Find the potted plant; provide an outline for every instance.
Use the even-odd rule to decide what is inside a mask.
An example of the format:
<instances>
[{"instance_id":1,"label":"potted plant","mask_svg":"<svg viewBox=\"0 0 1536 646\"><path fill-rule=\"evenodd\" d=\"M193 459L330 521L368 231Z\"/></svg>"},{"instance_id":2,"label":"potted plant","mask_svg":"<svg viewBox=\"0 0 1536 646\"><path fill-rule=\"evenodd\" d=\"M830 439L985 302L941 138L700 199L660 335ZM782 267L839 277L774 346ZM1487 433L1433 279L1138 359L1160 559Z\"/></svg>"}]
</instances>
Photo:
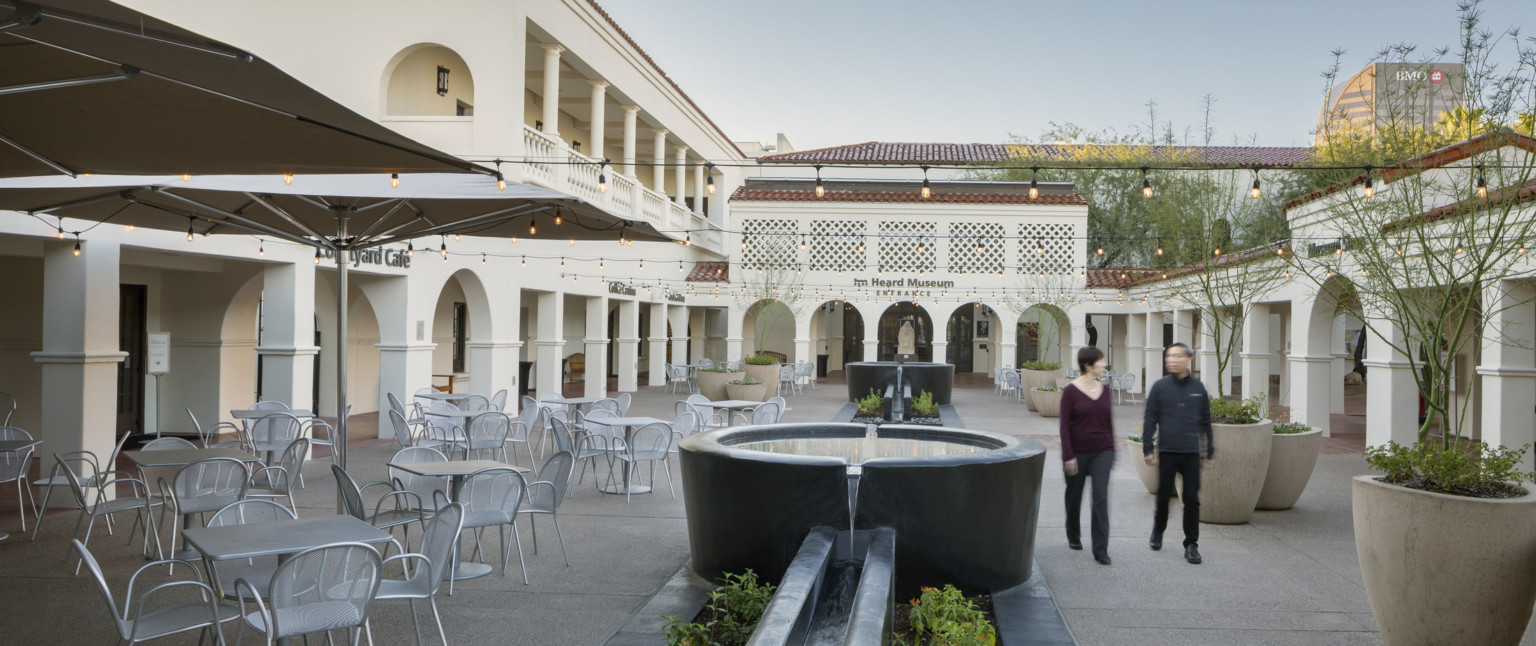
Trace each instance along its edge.
<instances>
[{"instance_id":1,"label":"potted plant","mask_svg":"<svg viewBox=\"0 0 1536 646\"><path fill-rule=\"evenodd\" d=\"M1263 418L1262 394L1246 400L1236 401L1209 397L1215 455L1212 465L1201 472L1200 522L1219 524L1240 524L1248 522L1256 506L1265 481L1273 444L1272 421ZM1182 478L1178 478L1175 485L1182 495Z\"/></svg>"},{"instance_id":2,"label":"potted plant","mask_svg":"<svg viewBox=\"0 0 1536 646\"><path fill-rule=\"evenodd\" d=\"M868 395L855 401L858 412L858 416L863 416L878 417L882 419L889 419L885 405L885 400L883 396L873 388L871 388Z\"/></svg>"},{"instance_id":3,"label":"potted plant","mask_svg":"<svg viewBox=\"0 0 1536 646\"><path fill-rule=\"evenodd\" d=\"M1038 411L1036 403L1033 397L1033 389L1041 386L1052 385L1061 368L1058 362L1036 361L1022 362L1020 371L1021 377L1020 384L1026 394L1024 398L1029 410Z\"/></svg>"},{"instance_id":4,"label":"potted plant","mask_svg":"<svg viewBox=\"0 0 1536 646\"><path fill-rule=\"evenodd\" d=\"M1149 494L1157 494L1159 483L1158 466L1147 465L1143 457L1143 440L1140 434L1141 430L1138 426L1135 433L1128 435L1128 450L1131 454L1130 459L1139 478Z\"/></svg>"},{"instance_id":5,"label":"potted plant","mask_svg":"<svg viewBox=\"0 0 1536 646\"><path fill-rule=\"evenodd\" d=\"M1061 387L1054 385L1038 386L1033 389L1031 395L1036 406L1036 411L1043 417L1059 417L1063 391Z\"/></svg>"},{"instance_id":6,"label":"potted plant","mask_svg":"<svg viewBox=\"0 0 1536 646\"><path fill-rule=\"evenodd\" d=\"M729 381L725 386L728 399L750 401L766 401L767 397L766 392L767 383L749 377Z\"/></svg>"},{"instance_id":7,"label":"potted plant","mask_svg":"<svg viewBox=\"0 0 1536 646\"><path fill-rule=\"evenodd\" d=\"M1321 430L1301 423L1277 423L1272 426L1273 441L1268 468L1256 508L1266 510L1283 510L1292 508L1306 487L1316 464L1321 443Z\"/></svg>"},{"instance_id":8,"label":"potted plant","mask_svg":"<svg viewBox=\"0 0 1536 646\"><path fill-rule=\"evenodd\" d=\"M713 401L727 399L726 385L728 382L744 378L747 374L741 370L732 370L726 366L724 362L716 362L712 368L701 368L696 371L696 377L699 393Z\"/></svg>"},{"instance_id":9,"label":"potted plant","mask_svg":"<svg viewBox=\"0 0 1536 646\"><path fill-rule=\"evenodd\" d=\"M766 387L766 398L776 397L779 383L780 363L776 357L762 353L758 353L746 357L741 364L748 378L762 382Z\"/></svg>"},{"instance_id":10,"label":"potted plant","mask_svg":"<svg viewBox=\"0 0 1536 646\"><path fill-rule=\"evenodd\" d=\"M916 417L925 418L939 418L938 405L934 403L932 392L923 389L918 396L912 399L911 406L912 411Z\"/></svg>"}]
</instances>

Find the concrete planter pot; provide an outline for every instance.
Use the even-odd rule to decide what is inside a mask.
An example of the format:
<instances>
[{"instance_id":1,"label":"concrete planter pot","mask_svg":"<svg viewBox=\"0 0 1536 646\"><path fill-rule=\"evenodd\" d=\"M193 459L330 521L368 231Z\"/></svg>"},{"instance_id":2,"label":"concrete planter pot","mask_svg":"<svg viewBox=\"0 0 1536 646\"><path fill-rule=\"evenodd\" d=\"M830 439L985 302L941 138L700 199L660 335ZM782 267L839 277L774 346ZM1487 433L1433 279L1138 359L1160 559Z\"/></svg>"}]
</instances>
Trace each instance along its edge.
<instances>
[{"instance_id":1,"label":"concrete planter pot","mask_svg":"<svg viewBox=\"0 0 1536 646\"><path fill-rule=\"evenodd\" d=\"M1267 510L1283 510L1292 508L1306 487L1317 462L1321 441L1321 429L1314 428L1310 431L1296 434L1274 434L1269 465L1256 509Z\"/></svg>"},{"instance_id":2,"label":"concrete planter pot","mask_svg":"<svg viewBox=\"0 0 1536 646\"><path fill-rule=\"evenodd\" d=\"M1147 465L1143 456L1143 444L1138 441L1128 439L1127 443L1129 455L1128 459L1134 465L1136 473L1149 494L1156 494L1159 486L1158 467Z\"/></svg>"},{"instance_id":3,"label":"concrete planter pot","mask_svg":"<svg viewBox=\"0 0 1536 646\"><path fill-rule=\"evenodd\" d=\"M1212 467L1202 471L1200 494L1200 522L1219 524L1241 524L1247 522L1255 509L1266 478L1273 444L1272 421L1264 420L1258 423L1241 425L1223 424L1212 424L1216 452ZM1175 478L1176 487L1182 497L1182 478Z\"/></svg>"},{"instance_id":4,"label":"concrete planter pot","mask_svg":"<svg viewBox=\"0 0 1536 646\"><path fill-rule=\"evenodd\" d=\"M712 401L727 399L726 382L743 379L747 374L741 371L731 372L708 372L700 370L695 374L700 394L708 398Z\"/></svg>"},{"instance_id":5,"label":"concrete planter pot","mask_svg":"<svg viewBox=\"0 0 1536 646\"><path fill-rule=\"evenodd\" d=\"M1042 417L1053 418L1060 416L1061 401L1063 392L1059 390L1053 391L1044 391L1037 388L1031 391L1031 396L1035 404L1036 410Z\"/></svg>"},{"instance_id":6,"label":"concrete planter pot","mask_svg":"<svg viewBox=\"0 0 1536 646\"><path fill-rule=\"evenodd\" d=\"M1033 397L1033 388L1054 384L1054 380L1060 371L1044 371L1023 369L1019 371L1021 376L1020 382L1025 394L1023 398L1030 411L1039 412Z\"/></svg>"},{"instance_id":7,"label":"concrete planter pot","mask_svg":"<svg viewBox=\"0 0 1536 646\"><path fill-rule=\"evenodd\" d=\"M767 390L768 384L762 383L751 385L728 384L725 385L726 394L728 398L733 400L756 401L766 401L767 397L765 394Z\"/></svg>"},{"instance_id":8,"label":"concrete planter pot","mask_svg":"<svg viewBox=\"0 0 1536 646\"><path fill-rule=\"evenodd\" d=\"M777 395L779 382L780 364L776 363L768 365L754 365L743 363L741 367L749 378L762 382L766 388L766 394L762 401Z\"/></svg>"},{"instance_id":9,"label":"concrete planter pot","mask_svg":"<svg viewBox=\"0 0 1536 646\"><path fill-rule=\"evenodd\" d=\"M1520 643L1536 603L1536 494L1513 499L1482 499L1428 492L1387 484L1372 476L1356 476L1352 484L1354 534L1361 571L1374 616L1386 645L1474 644L1509 645Z\"/></svg>"}]
</instances>

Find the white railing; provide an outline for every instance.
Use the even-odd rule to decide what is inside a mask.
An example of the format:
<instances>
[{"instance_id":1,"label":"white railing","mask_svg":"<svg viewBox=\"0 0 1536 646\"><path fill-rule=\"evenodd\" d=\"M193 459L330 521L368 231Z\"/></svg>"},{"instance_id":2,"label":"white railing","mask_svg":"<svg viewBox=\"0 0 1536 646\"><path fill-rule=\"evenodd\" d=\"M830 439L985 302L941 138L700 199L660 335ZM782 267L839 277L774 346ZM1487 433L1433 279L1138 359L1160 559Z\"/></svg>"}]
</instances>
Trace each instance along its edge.
<instances>
[{"instance_id":1,"label":"white railing","mask_svg":"<svg viewBox=\"0 0 1536 646\"><path fill-rule=\"evenodd\" d=\"M648 222L658 229L665 228L665 214L667 213L668 203L666 196L647 189L643 194L641 211L639 215L642 219Z\"/></svg>"},{"instance_id":2,"label":"white railing","mask_svg":"<svg viewBox=\"0 0 1536 646\"><path fill-rule=\"evenodd\" d=\"M556 189L567 192L595 204L606 206L606 202L598 190L598 179L600 172L600 167L597 161L573 151L567 151L566 181L565 185Z\"/></svg>"},{"instance_id":3,"label":"white railing","mask_svg":"<svg viewBox=\"0 0 1536 646\"><path fill-rule=\"evenodd\" d=\"M664 229L676 231L684 229L689 225L691 213L685 205L675 202L670 202L668 216Z\"/></svg>"},{"instance_id":4,"label":"white railing","mask_svg":"<svg viewBox=\"0 0 1536 646\"><path fill-rule=\"evenodd\" d=\"M526 161L523 165L523 178L525 183L533 183L556 189L555 175L553 165L547 162L563 157L563 145L556 140L533 128L525 125L523 130L524 136L524 152Z\"/></svg>"},{"instance_id":5,"label":"white railing","mask_svg":"<svg viewBox=\"0 0 1536 646\"><path fill-rule=\"evenodd\" d=\"M635 212L635 195L640 188L637 181L626 175L616 172L610 167L607 172L607 179L609 186L607 195L611 201L610 208L614 211L619 213L630 214Z\"/></svg>"}]
</instances>

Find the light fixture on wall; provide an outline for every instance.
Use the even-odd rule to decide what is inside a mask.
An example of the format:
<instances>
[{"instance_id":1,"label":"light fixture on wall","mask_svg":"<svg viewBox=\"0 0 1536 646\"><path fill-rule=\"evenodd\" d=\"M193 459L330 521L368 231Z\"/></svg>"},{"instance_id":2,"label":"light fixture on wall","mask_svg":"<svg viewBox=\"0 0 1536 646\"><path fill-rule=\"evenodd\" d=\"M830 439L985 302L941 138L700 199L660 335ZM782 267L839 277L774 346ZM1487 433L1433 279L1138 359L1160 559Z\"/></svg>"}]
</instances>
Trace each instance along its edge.
<instances>
[{"instance_id":1,"label":"light fixture on wall","mask_svg":"<svg viewBox=\"0 0 1536 646\"><path fill-rule=\"evenodd\" d=\"M436 66L436 91L439 96L446 96L449 88L449 80L450 70L442 66Z\"/></svg>"}]
</instances>

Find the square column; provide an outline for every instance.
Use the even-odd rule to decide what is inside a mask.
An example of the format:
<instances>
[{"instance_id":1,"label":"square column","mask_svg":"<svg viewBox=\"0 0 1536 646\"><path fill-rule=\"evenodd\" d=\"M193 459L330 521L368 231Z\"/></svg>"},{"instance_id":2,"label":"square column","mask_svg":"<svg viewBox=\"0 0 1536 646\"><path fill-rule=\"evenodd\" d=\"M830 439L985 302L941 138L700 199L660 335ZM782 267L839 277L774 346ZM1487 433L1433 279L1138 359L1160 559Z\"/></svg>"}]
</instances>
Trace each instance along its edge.
<instances>
[{"instance_id":1,"label":"square column","mask_svg":"<svg viewBox=\"0 0 1536 646\"><path fill-rule=\"evenodd\" d=\"M705 214L704 206L706 197L705 167L701 164L693 167L693 176L694 184L693 188L694 204L693 211L701 215Z\"/></svg>"},{"instance_id":2,"label":"square column","mask_svg":"<svg viewBox=\"0 0 1536 646\"><path fill-rule=\"evenodd\" d=\"M560 54L565 50L562 46L555 44L541 44L545 54L543 69L542 109L543 132L549 136L558 138L560 136L558 128L559 116Z\"/></svg>"},{"instance_id":3,"label":"square column","mask_svg":"<svg viewBox=\"0 0 1536 646\"><path fill-rule=\"evenodd\" d=\"M292 262L268 265L263 271L262 295L263 299L261 345L255 348L262 367L261 391L266 399L287 403L292 408L313 409L314 365L320 348L314 346L316 265L299 258ZM223 419L227 411L198 410L200 419Z\"/></svg>"},{"instance_id":4,"label":"square column","mask_svg":"<svg viewBox=\"0 0 1536 646\"><path fill-rule=\"evenodd\" d=\"M688 308L689 326L683 330L674 329L674 334L686 334L690 343L690 363L697 363L706 357L705 351L706 325L706 312L704 308L695 307ZM731 357L721 357L722 360L729 360Z\"/></svg>"},{"instance_id":5,"label":"square column","mask_svg":"<svg viewBox=\"0 0 1536 646\"><path fill-rule=\"evenodd\" d=\"M690 340L687 333L689 318L689 308L681 305L669 305L666 309L666 322L671 328L669 333L666 326L660 328L655 334L666 335L670 334L671 350L670 362L678 365L690 363L687 350Z\"/></svg>"},{"instance_id":6,"label":"square column","mask_svg":"<svg viewBox=\"0 0 1536 646\"><path fill-rule=\"evenodd\" d=\"M1109 346L1104 355L1108 361L1108 365L1118 373L1123 373L1128 363L1127 343L1128 337L1128 316L1109 316L1111 328L1109 336ZM1072 367L1076 368L1076 360L1075 355L1072 359Z\"/></svg>"},{"instance_id":7,"label":"square column","mask_svg":"<svg viewBox=\"0 0 1536 646\"><path fill-rule=\"evenodd\" d=\"M466 343L469 362L471 392L482 394L488 397L503 389L508 390L509 412L518 402L518 359L522 345L520 327L521 289L493 289L487 299L490 320L488 326L471 326L471 340Z\"/></svg>"},{"instance_id":8,"label":"square column","mask_svg":"<svg viewBox=\"0 0 1536 646\"><path fill-rule=\"evenodd\" d=\"M1406 347L1406 341L1402 330L1392 321L1385 318L1374 318L1366 323L1373 334L1367 345L1367 404L1368 408L1366 442L1367 446L1378 446L1393 441L1405 446L1416 443L1418 430L1419 395L1413 374L1414 366L1410 359L1391 346ZM1324 392L1324 405L1327 396Z\"/></svg>"},{"instance_id":9,"label":"square column","mask_svg":"<svg viewBox=\"0 0 1536 646\"><path fill-rule=\"evenodd\" d=\"M1320 299L1317 294L1292 301L1292 314L1289 326L1291 351L1287 358L1287 381L1290 393L1288 405L1291 411L1291 421L1303 423L1323 429L1324 436L1330 436L1330 391L1338 386L1331 381L1333 356L1330 351L1334 302L1330 299ZM1374 418L1376 410L1373 404L1371 411Z\"/></svg>"},{"instance_id":10,"label":"square column","mask_svg":"<svg viewBox=\"0 0 1536 646\"><path fill-rule=\"evenodd\" d=\"M1243 376L1241 397L1245 400L1261 394L1267 410L1269 404L1268 400L1269 386L1269 360L1272 354L1269 347L1270 341L1270 313L1268 304L1254 304L1244 321L1242 336L1241 359L1241 371Z\"/></svg>"},{"instance_id":11,"label":"square column","mask_svg":"<svg viewBox=\"0 0 1536 646\"><path fill-rule=\"evenodd\" d=\"M1332 363L1332 382L1336 387L1330 389L1330 413L1335 414L1343 414L1345 404L1344 399L1343 380L1346 374L1353 370L1353 357L1345 352L1345 321L1343 315L1334 318L1330 345L1331 355L1334 359Z\"/></svg>"},{"instance_id":12,"label":"square column","mask_svg":"<svg viewBox=\"0 0 1536 646\"><path fill-rule=\"evenodd\" d=\"M1515 448L1536 442L1536 414L1531 403L1536 402L1536 351L1524 344L1509 343L1508 339L1531 339L1536 333L1536 292L1528 281L1502 281L1501 285L1483 291L1484 310L1492 311L1491 319L1484 327L1482 341L1482 363L1476 369L1481 378L1481 438L1489 444ZM1536 457L1528 453L1522 463L1521 470L1531 471Z\"/></svg>"},{"instance_id":13,"label":"square column","mask_svg":"<svg viewBox=\"0 0 1536 646\"><path fill-rule=\"evenodd\" d=\"M1144 371L1142 392L1148 392L1152 383L1162 377L1164 368L1164 347L1163 342L1164 312L1150 312L1145 315L1145 334L1143 344L1144 359L1143 364Z\"/></svg>"},{"instance_id":14,"label":"square column","mask_svg":"<svg viewBox=\"0 0 1536 646\"><path fill-rule=\"evenodd\" d=\"M607 351L609 340L607 336L608 300L606 296L594 296L586 298L586 319L584 344L585 368L584 397L606 397Z\"/></svg>"},{"instance_id":15,"label":"square column","mask_svg":"<svg viewBox=\"0 0 1536 646\"><path fill-rule=\"evenodd\" d=\"M635 392L638 388L638 355L640 339L639 334L639 303L634 300L620 300L618 307L618 346L615 354L617 381L616 387L619 392Z\"/></svg>"},{"instance_id":16,"label":"square column","mask_svg":"<svg viewBox=\"0 0 1536 646\"><path fill-rule=\"evenodd\" d=\"M670 308L664 303L652 303L649 309L649 331L648 368L649 378L648 385L654 386L666 384L665 365L671 360L666 355L668 336L666 331L668 319L667 315Z\"/></svg>"},{"instance_id":17,"label":"square column","mask_svg":"<svg viewBox=\"0 0 1536 646\"><path fill-rule=\"evenodd\" d=\"M1132 314L1127 317L1125 337L1126 336L1127 361L1121 372L1137 375L1131 392L1141 393L1145 392L1147 388L1144 370L1146 363L1144 348L1147 318L1147 314Z\"/></svg>"},{"instance_id":18,"label":"square column","mask_svg":"<svg viewBox=\"0 0 1536 646\"><path fill-rule=\"evenodd\" d=\"M1196 310L1176 310L1172 313L1174 326L1173 331L1174 341L1184 343L1194 348L1194 331Z\"/></svg>"},{"instance_id":19,"label":"square column","mask_svg":"<svg viewBox=\"0 0 1536 646\"><path fill-rule=\"evenodd\" d=\"M744 359L744 320L745 310L737 308L727 308L727 321L726 348L727 360L734 359Z\"/></svg>"},{"instance_id":20,"label":"square column","mask_svg":"<svg viewBox=\"0 0 1536 646\"><path fill-rule=\"evenodd\" d=\"M537 338L533 340L537 375L535 382L537 394L548 392L562 393L563 389L563 363L565 342L563 336L564 308L564 292L540 292L537 298Z\"/></svg>"},{"instance_id":21,"label":"square column","mask_svg":"<svg viewBox=\"0 0 1536 646\"><path fill-rule=\"evenodd\" d=\"M1200 318L1198 341L1196 349L1196 368L1199 372L1199 378L1214 395L1223 396L1231 393L1230 382L1226 380L1229 375L1222 374L1220 370L1219 350L1217 346L1218 318L1214 312L1207 310L1195 310Z\"/></svg>"},{"instance_id":22,"label":"square column","mask_svg":"<svg viewBox=\"0 0 1536 646\"><path fill-rule=\"evenodd\" d=\"M52 468L52 455L74 450L91 450L99 456L109 456L115 444L116 410L119 365L128 355L120 350L119 332L120 304L120 245L114 240L82 240L82 253L77 258L73 251L74 241L43 241L43 325L42 350L30 354L42 366L41 429L33 436L43 442L34 453L44 457L45 469Z\"/></svg>"},{"instance_id":23,"label":"square column","mask_svg":"<svg viewBox=\"0 0 1536 646\"><path fill-rule=\"evenodd\" d=\"M653 136L654 140L653 147L653 160L652 164L653 176L652 190L665 195L666 138L668 133L667 129L653 129Z\"/></svg>"}]
</instances>

